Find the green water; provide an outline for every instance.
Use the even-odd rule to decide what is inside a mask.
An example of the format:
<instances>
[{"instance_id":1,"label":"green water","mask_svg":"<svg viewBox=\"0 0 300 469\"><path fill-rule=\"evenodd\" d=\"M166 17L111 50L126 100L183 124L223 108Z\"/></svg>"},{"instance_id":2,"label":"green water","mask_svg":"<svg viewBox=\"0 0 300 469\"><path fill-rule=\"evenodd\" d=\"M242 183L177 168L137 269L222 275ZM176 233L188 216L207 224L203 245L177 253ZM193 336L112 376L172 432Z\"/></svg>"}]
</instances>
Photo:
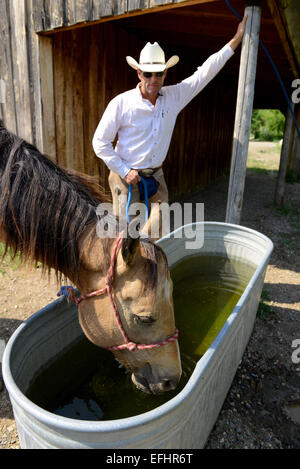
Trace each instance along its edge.
<instances>
[{"instance_id":1,"label":"green water","mask_svg":"<svg viewBox=\"0 0 300 469\"><path fill-rule=\"evenodd\" d=\"M174 302L176 325L179 330L179 343L183 370L182 377L177 389L157 396L146 394L136 389L131 381L131 375L119 366L112 353L98 348L84 338L49 366L35 379L27 393L27 397L41 407L56 414L76 419L89 420L108 420L129 417L143 413L161 405L172 398L182 390L192 373L195 365L215 338L236 304L253 273L253 269L240 262L233 262L225 258L210 256L189 258L181 262L172 269L171 274L174 284Z\"/></svg>"}]
</instances>

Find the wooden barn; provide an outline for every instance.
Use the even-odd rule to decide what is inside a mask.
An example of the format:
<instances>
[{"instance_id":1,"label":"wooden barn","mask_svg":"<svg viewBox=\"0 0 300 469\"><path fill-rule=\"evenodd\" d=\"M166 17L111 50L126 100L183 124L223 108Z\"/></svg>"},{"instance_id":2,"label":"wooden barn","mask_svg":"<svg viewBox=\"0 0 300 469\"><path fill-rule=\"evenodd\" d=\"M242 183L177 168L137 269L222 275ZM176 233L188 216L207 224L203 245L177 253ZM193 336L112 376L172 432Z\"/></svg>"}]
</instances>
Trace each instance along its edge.
<instances>
[{"instance_id":1,"label":"wooden barn","mask_svg":"<svg viewBox=\"0 0 300 469\"><path fill-rule=\"evenodd\" d=\"M231 39L235 32L239 21L233 11L243 16L245 8L254 10L254 24L259 32L259 36L274 62L290 99L292 94L300 99L296 87L300 88L300 0L267 0L246 3L240 0L189 0L0 0L0 62L1 108L0 114L9 129L37 145L39 149L64 166L98 176L101 184L106 187L108 171L104 164L95 156L91 142L96 127L108 102L117 94L136 86L138 78L135 71L126 64L125 56L130 55L138 59L141 48L148 42L158 41L165 51L167 59L174 54L180 55L180 62L169 71L166 84L173 84L190 75L211 54L217 51ZM207 184L232 170L228 201L237 204L237 212L227 216L228 221L238 221L242 197L246 155L242 155L247 149L252 108L278 108L287 116L291 116L282 88L264 49L251 36L255 31L250 32L250 41L238 49L220 73L179 115L164 169L171 196L199 185ZM300 173L300 144L294 120L290 118L286 120L286 138L283 146L282 171L283 176L287 166ZM239 142L243 148L234 149L235 131L242 123L245 127L244 136L246 142ZM300 126L300 105L295 101L291 106ZM248 110L241 109L244 99L248 100Z\"/></svg>"}]
</instances>

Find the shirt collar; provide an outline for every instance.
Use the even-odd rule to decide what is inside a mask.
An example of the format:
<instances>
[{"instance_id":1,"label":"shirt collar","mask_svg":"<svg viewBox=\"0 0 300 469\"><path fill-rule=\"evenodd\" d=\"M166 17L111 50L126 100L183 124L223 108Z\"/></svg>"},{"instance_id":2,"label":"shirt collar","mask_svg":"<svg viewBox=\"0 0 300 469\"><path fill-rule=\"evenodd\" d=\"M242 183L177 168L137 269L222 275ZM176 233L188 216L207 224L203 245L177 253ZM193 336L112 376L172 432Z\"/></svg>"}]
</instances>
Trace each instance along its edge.
<instances>
[{"instance_id":1,"label":"shirt collar","mask_svg":"<svg viewBox=\"0 0 300 469\"><path fill-rule=\"evenodd\" d=\"M138 83L136 87L137 92L139 97L142 99L144 99L141 93L140 88L140 83ZM162 88L158 93L159 98L161 96L163 96L163 93Z\"/></svg>"}]
</instances>

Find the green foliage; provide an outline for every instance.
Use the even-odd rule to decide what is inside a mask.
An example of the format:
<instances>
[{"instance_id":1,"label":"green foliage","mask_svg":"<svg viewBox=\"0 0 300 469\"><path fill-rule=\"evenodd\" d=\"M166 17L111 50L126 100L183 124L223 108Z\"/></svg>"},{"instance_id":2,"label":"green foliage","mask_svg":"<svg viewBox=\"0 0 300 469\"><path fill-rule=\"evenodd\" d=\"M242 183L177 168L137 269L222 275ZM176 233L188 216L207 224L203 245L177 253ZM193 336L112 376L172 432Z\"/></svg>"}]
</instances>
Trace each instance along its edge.
<instances>
[{"instance_id":1,"label":"green foliage","mask_svg":"<svg viewBox=\"0 0 300 469\"><path fill-rule=\"evenodd\" d=\"M255 140L270 141L279 140L283 138L284 128L285 122L285 118L282 113L278 110L272 110L266 109L262 110L258 109L253 110L251 126L251 134Z\"/></svg>"}]
</instances>

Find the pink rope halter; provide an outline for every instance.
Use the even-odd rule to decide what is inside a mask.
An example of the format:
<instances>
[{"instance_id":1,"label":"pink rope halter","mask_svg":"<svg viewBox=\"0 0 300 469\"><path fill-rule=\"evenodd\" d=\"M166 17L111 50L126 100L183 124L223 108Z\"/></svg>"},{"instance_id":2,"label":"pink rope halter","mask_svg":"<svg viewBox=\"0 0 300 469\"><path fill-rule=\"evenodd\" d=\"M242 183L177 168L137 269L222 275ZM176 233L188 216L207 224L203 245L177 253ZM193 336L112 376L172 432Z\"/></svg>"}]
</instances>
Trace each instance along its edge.
<instances>
[{"instance_id":1,"label":"pink rope halter","mask_svg":"<svg viewBox=\"0 0 300 469\"><path fill-rule=\"evenodd\" d=\"M116 320L124 340L124 344L107 347L107 350L115 351L127 349L131 351L156 348L168 344L178 339L179 332L177 328L175 330L173 336L162 341L150 344L139 344L129 340L123 326L114 300L112 294L112 285L114 277L114 273L117 257L122 244L123 234L121 233L118 237L112 252L110 265L108 273L105 279L105 287L101 289L76 297L74 289L72 287L68 287L69 294L76 305L78 306L81 301L95 296L99 296L107 293L111 302Z\"/></svg>"}]
</instances>

